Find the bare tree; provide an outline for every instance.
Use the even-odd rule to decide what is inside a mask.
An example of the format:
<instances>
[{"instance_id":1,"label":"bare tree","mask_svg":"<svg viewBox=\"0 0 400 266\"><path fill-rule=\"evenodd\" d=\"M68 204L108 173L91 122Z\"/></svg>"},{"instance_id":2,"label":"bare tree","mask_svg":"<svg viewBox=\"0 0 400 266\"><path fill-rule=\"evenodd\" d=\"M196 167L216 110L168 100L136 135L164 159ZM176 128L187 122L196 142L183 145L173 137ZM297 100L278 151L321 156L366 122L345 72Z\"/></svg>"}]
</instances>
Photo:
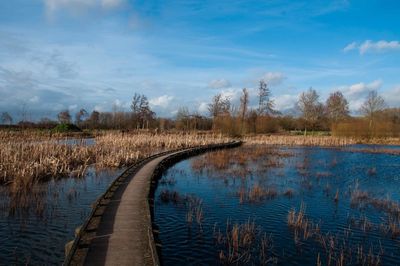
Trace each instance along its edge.
<instances>
[{"instance_id":1,"label":"bare tree","mask_svg":"<svg viewBox=\"0 0 400 266\"><path fill-rule=\"evenodd\" d=\"M375 121L376 114L384 109L386 105L383 98L382 97L378 95L376 90L371 90L373 91L370 91L365 101L362 105L360 110L363 115L369 119L370 127L372 127Z\"/></svg>"},{"instance_id":2,"label":"bare tree","mask_svg":"<svg viewBox=\"0 0 400 266\"><path fill-rule=\"evenodd\" d=\"M68 110L64 110L59 113L57 117L60 123L71 123L71 116Z\"/></svg>"},{"instance_id":3,"label":"bare tree","mask_svg":"<svg viewBox=\"0 0 400 266\"><path fill-rule=\"evenodd\" d=\"M335 123L348 117L349 115L349 106L348 102L344 96L340 91L336 91L336 92L331 93L326 102L326 109L329 120Z\"/></svg>"},{"instance_id":4,"label":"bare tree","mask_svg":"<svg viewBox=\"0 0 400 266\"><path fill-rule=\"evenodd\" d=\"M150 120L154 119L155 114L151 109L148 100L146 96L142 94L142 95L135 93L132 99L131 106L131 108L133 115L134 120L136 123L137 128L141 127L144 129L146 126L148 129Z\"/></svg>"},{"instance_id":5,"label":"bare tree","mask_svg":"<svg viewBox=\"0 0 400 266\"><path fill-rule=\"evenodd\" d=\"M271 115L271 114L275 114L276 112L274 109L275 105L274 101L270 98L271 94L270 90L267 83L263 80L262 79L259 83L258 94L259 102L258 111L258 115L266 114Z\"/></svg>"},{"instance_id":6,"label":"bare tree","mask_svg":"<svg viewBox=\"0 0 400 266\"><path fill-rule=\"evenodd\" d=\"M7 124L11 125L13 121L13 119L11 115L7 112L3 112L1 116L1 119L3 124Z\"/></svg>"},{"instance_id":7,"label":"bare tree","mask_svg":"<svg viewBox=\"0 0 400 266\"><path fill-rule=\"evenodd\" d=\"M297 104L302 114L303 119L306 121L305 130L305 135L307 130L307 125L311 126L312 128L316 126L317 123L323 115L324 111L323 105L319 102L319 96L317 92L313 89L311 88L306 92L304 92L301 94Z\"/></svg>"},{"instance_id":8,"label":"bare tree","mask_svg":"<svg viewBox=\"0 0 400 266\"><path fill-rule=\"evenodd\" d=\"M86 117L88 114L88 112L84 109L83 108L81 109L76 113L75 117L75 121L77 125L81 124L82 120L82 118Z\"/></svg>"},{"instance_id":9,"label":"bare tree","mask_svg":"<svg viewBox=\"0 0 400 266\"><path fill-rule=\"evenodd\" d=\"M189 129L190 115L189 111L187 107L180 107L177 112L176 117L177 127L180 129L185 129L185 130Z\"/></svg>"},{"instance_id":10,"label":"bare tree","mask_svg":"<svg viewBox=\"0 0 400 266\"><path fill-rule=\"evenodd\" d=\"M230 103L230 99L227 97L223 98L221 94L218 94L213 97L212 102L208 105L208 109L212 117L215 118L221 115L229 113L231 105Z\"/></svg>"},{"instance_id":11,"label":"bare tree","mask_svg":"<svg viewBox=\"0 0 400 266\"><path fill-rule=\"evenodd\" d=\"M100 113L98 111L94 110L91 114L88 120L89 120L90 124L91 127L94 128L98 127L100 120Z\"/></svg>"},{"instance_id":12,"label":"bare tree","mask_svg":"<svg viewBox=\"0 0 400 266\"><path fill-rule=\"evenodd\" d=\"M131 109L134 114L138 114L140 111L140 107L141 95L140 95L136 93L135 93L132 99L131 108Z\"/></svg>"},{"instance_id":13,"label":"bare tree","mask_svg":"<svg viewBox=\"0 0 400 266\"><path fill-rule=\"evenodd\" d=\"M248 111L249 99L249 94L247 89L245 87L242 91L242 95L240 98L240 111L241 127L241 131L243 134L245 119Z\"/></svg>"},{"instance_id":14,"label":"bare tree","mask_svg":"<svg viewBox=\"0 0 400 266\"><path fill-rule=\"evenodd\" d=\"M149 128L149 122L154 118L155 114L150 108L149 103L146 96L144 95L143 94L140 98L139 109L139 116L143 130L146 126L146 128Z\"/></svg>"}]
</instances>

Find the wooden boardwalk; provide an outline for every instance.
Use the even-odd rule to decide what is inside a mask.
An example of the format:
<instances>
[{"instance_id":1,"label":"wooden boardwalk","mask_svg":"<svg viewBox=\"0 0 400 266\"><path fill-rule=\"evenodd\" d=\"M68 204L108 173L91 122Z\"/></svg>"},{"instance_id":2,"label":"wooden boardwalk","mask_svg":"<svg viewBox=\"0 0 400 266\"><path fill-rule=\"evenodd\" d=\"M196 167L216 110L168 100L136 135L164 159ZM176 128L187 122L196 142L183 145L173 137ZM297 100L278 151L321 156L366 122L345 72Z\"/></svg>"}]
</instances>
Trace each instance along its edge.
<instances>
[{"instance_id":1,"label":"wooden boardwalk","mask_svg":"<svg viewBox=\"0 0 400 266\"><path fill-rule=\"evenodd\" d=\"M93 265L158 265L158 260L154 255L151 222L151 217L148 204L148 196L150 187L151 177L157 165L163 160L171 154L169 154L154 159L146 164L139 170L131 181L126 184L126 188L115 196L112 201L107 207L107 212L104 214L99 226L96 237L92 241L84 264Z\"/></svg>"},{"instance_id":2,"label":"wooden boardwalk","mask_svg":"<svg viewBox=\"0 0 400 266\"><path fill-rule=\"evenodd\" d=\"M124 174L109 189L110 194L106 194L100 199L91 216L78 234L77 238L73 244L70 252L65 261L65 265L159 265L160 263L158 258L152 231L152 223L151 210L149 204L149 198L152 179L163 163L168 164L168 160L172 161L209 150L216 149L234 147L240 145L240 141L227 144L213 145L187 149L163 154L149 159L136 167L129 170Z\"/></svg>"}]
</instances>

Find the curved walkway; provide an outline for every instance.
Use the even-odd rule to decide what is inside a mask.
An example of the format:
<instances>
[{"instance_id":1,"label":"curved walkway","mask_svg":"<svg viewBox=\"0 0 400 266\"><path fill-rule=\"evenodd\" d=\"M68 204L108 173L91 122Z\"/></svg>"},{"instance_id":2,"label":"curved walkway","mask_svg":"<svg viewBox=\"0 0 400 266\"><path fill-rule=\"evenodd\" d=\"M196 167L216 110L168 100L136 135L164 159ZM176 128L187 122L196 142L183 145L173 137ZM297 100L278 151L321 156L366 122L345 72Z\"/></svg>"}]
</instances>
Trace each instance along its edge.
<instances>
[{"instance_id":1,"label":"curved walkway","mask_svg":"<svg viewBox=\"0 0 400 266\"><path fill-rule=\"evenodd\" d=\"M240 146L241 142L232 142L232 143L202 146L156 155L142 161L130 168L115 181L100 199L88 220L82 227L76 238L66 259L65 265L159 265L159 262L152 232L152 220L149 199L152 180L154 175L158 174L162 168L178 160L210 150Z\"/></svg>"}]
</instances>

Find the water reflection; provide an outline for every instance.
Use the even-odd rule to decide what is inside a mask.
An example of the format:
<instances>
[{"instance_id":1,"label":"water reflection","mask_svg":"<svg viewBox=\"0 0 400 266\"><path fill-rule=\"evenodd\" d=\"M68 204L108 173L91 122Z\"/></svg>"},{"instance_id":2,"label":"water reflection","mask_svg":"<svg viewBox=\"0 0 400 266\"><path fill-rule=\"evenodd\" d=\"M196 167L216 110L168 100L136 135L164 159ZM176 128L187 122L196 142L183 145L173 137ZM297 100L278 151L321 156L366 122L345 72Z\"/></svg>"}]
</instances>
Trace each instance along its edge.
<instances>
[{"instance_id":1,"label":"water reflection","mask_svg":"<svg viewBox=\"0 0 400 266\"><path fill-rule=\"evenodd\" d=\"M374 265L378 263L395 265L400 257L399 245L400 237L400 195L397 178L400 174L400 157L385 153L374 153L347 151L342 149L303 147L281 148L273 148L266 146L245 146L234 150L213 152L178 163L163 176L156 191L155 221L160 231L159 238L162 244L162 258L165 265L207 264L231 263L249 264L275 263L276 258L279 265L311 265L344 262L355 265L361 263ZM201 223L188 222L188 213L192 213L193 208L188 203L184 204L162 200L166 190L178 199L197 198L201 203ZM242 228L249 228L254 222L254 230L247 231ZM248 238L249 242L242 243L243 238ZM172 184L166 180L175 180ZM365 147L353 146L358 149Z\"/></svg>"},{"instance_id":2,"label":"water reflection","mask_svg":"<svg viewBox=\"0 0 400 266\"><path fill-rule=\"evenodd\" d=\"M91 205L106 189L109 185L124 169L97 171L91 167L84 178L66 178L45 183L36 184L24 193L20 191L17 195L13 194L5 187L0 187L0 264L23 264L43 265L47 264L56 265L61 265L64 259L64 245L74 238L75 229L80 226L91 211Z\"/></svg>"}]
</instances>

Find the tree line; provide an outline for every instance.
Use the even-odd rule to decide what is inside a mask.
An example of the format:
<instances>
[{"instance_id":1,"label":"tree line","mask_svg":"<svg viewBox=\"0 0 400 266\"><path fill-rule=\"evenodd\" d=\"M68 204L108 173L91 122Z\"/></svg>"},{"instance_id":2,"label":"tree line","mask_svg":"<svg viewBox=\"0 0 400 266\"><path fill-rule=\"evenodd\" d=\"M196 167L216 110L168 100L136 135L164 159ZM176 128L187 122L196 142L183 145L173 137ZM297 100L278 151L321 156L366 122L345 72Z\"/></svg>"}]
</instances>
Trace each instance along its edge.
<instances>
[{"instance_id":1,"label":"tree line","mask_svg":"<svg viewBox=\"0 0 400 266\"><path fill-rule=\"evenodd\" d=\"M271 92L267 83L261 80L258 87L256 107L250 108L251 104L248 90L245 87L241 92L240 103L238 108L233 105L228 97L223 98L221 94L217 94L209 105L209 111L210 115L213 119L213 129L234 135L286 132L289 131L296 131L302 134L318 131L329 131L334 135L343 136L366 137L397 137L400 133L400 108L388 108L383 98L374 90L370 91L364 101L359 110L360 116L350 116L349 103L341 91L332 92L325 102L320 101L320 97L318 93L315 89L311 88L299 95L295 108L300 114L295 117L291 115L282 115L279 111L275 110L275 104L271 97Z\"/></svg>"},{"instance_id":2,"label":"tree line","mask_svg":"<svg viewBox=\"0 0 400 266\"><path fill-rule=\"evenodd\" d=\"M22 127L29 127L52 128L59 124L74 124L83 129L118 129L122 130L139 129L152 129L167 130L174 129L186 131L191 130L212 130L236 136L247 134L272 133L294 131L304 134L319 131L330 131L333 135L346 136L375 137L388 136L398 136L400 129L400 108L388 108L383 99L375 90L369 92L359 111L362 116L350 116L349 104L342 92L338 91L331 93L325 102L320 101L320 97L317 91L311 88L300 94L295 108L300 115L284 115L275 109L275 103L271 97L271 91L266 81L260 80L257 90L256 102L251 104L249 90L245 88L242 89L238 106L233 104L230 98L219 94L214 96L208 106L208 117L202 115L197 112L190 112L187 107L180 107L177 112L175 118L165 118L157 117L156 113L150 108L149 101L145 95L135 93L131 100L130 111L121 111L115 104L112 108L112 112L102 112L94 110L90 112L82 108L73 115L69 110L64 110L58 113L56 121L43 117L37 124L23 119L16 124ZM10 113L2 112L1 117L2 125L12 125L14 121Z\"/></svg>"}]
</instances>

